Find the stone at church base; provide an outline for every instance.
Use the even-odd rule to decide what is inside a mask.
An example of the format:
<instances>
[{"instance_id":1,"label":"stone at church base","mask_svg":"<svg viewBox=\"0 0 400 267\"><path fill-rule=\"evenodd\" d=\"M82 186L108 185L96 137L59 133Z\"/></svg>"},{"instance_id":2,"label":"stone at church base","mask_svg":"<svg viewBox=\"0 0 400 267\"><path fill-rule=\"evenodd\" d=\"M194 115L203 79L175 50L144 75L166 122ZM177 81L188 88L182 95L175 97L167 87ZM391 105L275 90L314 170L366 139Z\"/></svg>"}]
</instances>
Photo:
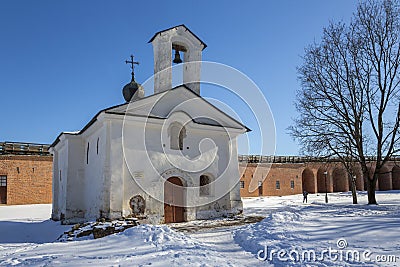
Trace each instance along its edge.
<instances>
[{"instance_id":1,"label":"stone at church base","mask_svg":"<svg viewBox=\"0 0 400 267\"><path fill-rule=\"evenodd\" d=\"M86 239L96 239L104 237L113 234L121 232L132 227L136 226L140 224L138 220L134 218L130 218L125 220L107 221L105 219L101 219L96 222L79 223L72 226L71 230L64 232L64 234L60 236L57 240L63 242L68 241L72 241Z\"/></svg>"}]
</instances>

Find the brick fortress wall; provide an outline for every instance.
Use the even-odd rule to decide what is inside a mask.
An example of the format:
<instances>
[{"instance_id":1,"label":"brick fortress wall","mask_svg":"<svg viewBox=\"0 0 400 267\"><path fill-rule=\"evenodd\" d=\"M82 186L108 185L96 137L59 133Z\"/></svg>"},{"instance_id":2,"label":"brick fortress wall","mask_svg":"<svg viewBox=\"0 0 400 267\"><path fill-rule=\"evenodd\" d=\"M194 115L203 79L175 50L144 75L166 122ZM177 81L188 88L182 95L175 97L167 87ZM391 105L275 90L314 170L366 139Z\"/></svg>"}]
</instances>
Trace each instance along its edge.
<instances>
[{"instance_id":1,"label":"brick fortress wall","mask_svg":"<svg viewBox=\"0 0 400 267\"><path fill-rule=\"evenodd\" d=\"M7 205L22 204L27 204L52 203L52 156L25 155L0 155L0 175L7 175Z\"/></svg>"},{"instance_id":2,"label":"brick fortress wall","mask_svg":"<svg viewBox=\"0 0 400 267\"><path fill-rule=\"evenodd\" d=\"M339 162L322 162L318 159L314 158L290 157L281 157L277 156L257 158L253 156L239 156L239 168L241 176L240 179L241 187L240 192L242 197L273 196L280 196L296 194L300 194L304 190L310 193L341 192L345 192L350 191L350 180L347 173ZM394 161L388 163L379 175L377 183L377 190L400 190L400 163ZM366 190L366 182L359 166L355 165L353 170L357 190ZM369 168L373 171L374 167L372 163Z\"/></svg>"},{"instance_id":3,"label":"brick fortress wall","mask_svg":"<svg viewBox=\"0 0 400 267\"><path fill-rule=\"evenodd\" d=\"M25 146L22 147L18 146L18 152L14 153L16 149L12 149L8 147L10 143L5 145L2 142L1 146L3 154L0 157L0 176L6 176L6 187L1 187L2 191L2 202L8 205L25 204L37 204L52 203L52 156L45 151L36 151L29 155L23 150ZM33 146L31 145L31 151Z\"/></svg>"}]
</instances>

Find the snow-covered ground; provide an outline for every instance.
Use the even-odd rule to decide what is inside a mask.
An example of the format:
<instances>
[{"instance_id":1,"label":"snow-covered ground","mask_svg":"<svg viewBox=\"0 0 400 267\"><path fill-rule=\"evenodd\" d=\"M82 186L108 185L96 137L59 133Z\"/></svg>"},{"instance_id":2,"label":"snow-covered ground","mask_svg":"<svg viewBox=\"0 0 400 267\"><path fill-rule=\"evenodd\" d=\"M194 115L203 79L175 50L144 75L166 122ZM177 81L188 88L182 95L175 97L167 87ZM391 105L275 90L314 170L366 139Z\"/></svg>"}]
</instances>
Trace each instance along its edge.
<instances>
[{"instance_id":1,"label":"snow-covered ground","mask_svg":"<svg viewBox=\"0 0 400 267\"><path fill-rule=\"evenodd\" d=\"M301 195L278 197L244 198L245 216L265 216L265 220L252 224L212 228L202 226L208 223L204 221L183 223L189 228L195 225L196 231L183 232L171 229L171 225L143 225L131 228L123 232L99 239L89 239L67 242L55 241L63 232L72 228L49 220L51 205L0 206L0 265L59 266L222 266L400 266L400 191L377 192L378 206L367 206L365 192L359 192L359 205L352 205L350 193L337 193L329 194L329 204L324 204L324 195L309 194L309 204L303 204ZM386 261L390 258L393 262L378 262L377 259ZM211 226L216 225L219 221L212 221Z\"/></svg>"}]
</instances>

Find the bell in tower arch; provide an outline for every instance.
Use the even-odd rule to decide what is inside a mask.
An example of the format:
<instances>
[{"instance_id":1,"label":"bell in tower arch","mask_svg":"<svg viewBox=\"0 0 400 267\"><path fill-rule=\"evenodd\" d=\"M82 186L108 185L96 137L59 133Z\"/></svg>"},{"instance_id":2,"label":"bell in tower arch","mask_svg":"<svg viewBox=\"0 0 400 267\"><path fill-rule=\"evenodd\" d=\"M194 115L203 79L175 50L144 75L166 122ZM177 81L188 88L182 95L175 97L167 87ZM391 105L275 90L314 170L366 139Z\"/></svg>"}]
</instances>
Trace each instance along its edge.
<instances>
[{"instance_id":1,"label":"bell in tower arch","mask_svg":"<svg viewBox=\"0 0 400 267\"><path fill-rule=\"evenodd\" d=\"M157 32L149 41L153 45L154 59L154 93L158 93L172 89L172 73L171 66L173 63L178 64L183 63L183 84L184 84L197 94L200 95L200 78L202 56L202 52L207 46L202 40L184 25L182 24L168 29Z\"/></svg>"},{"instance_id":2,"label":"bell in tower arch","mask_svg":"<svg viewBox=\"0 0 400 267\"><path fill-rule=\"evenodd\" d=\"M183 62L181 58L180 59L180 54L178 50L175 50L175 56L173 60L173 63L178 64Z\"/></svg>"},{"instance_id":3,"label":"bell in tower arch","mask_svg":"<svg viewBox=\"0 0 400 267\"><path fill-rule=\"evenodd\" d=\"M183 62L181 58L180 52L184 52L183 53L187 52L187 48L186 50L185 46L174 43L172 43L172 48L175 52L174 54L174 58L172 62L176 64L182 63Z\"/></svg>"}]
</instances>

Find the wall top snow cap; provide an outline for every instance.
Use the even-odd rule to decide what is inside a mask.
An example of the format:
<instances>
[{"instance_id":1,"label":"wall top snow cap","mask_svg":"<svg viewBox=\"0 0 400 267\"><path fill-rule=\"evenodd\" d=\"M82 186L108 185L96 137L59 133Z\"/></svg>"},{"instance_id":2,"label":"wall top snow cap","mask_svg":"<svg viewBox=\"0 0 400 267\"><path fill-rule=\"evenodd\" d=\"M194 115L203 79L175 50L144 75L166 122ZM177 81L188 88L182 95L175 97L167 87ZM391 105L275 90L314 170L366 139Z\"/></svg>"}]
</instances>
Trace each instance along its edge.
<instances>
[{"instance_id":1,"label":"wall top snow cap","mask_svg":"<svg viewBox=\"0 0 400 267\"><path fill-rule=\"evenodd\" d=\"M148 41L148 43L152 43L158 36L161 36L168 32L177 31L178 33L181 32L189 32L192 36L193 37L199 41L202 46L202 50L204 50L207 46L201 39L188 28L183 24L176 26L163 30L160 31L154 34L152 38Z\"/></svg>"}]
</instances>

